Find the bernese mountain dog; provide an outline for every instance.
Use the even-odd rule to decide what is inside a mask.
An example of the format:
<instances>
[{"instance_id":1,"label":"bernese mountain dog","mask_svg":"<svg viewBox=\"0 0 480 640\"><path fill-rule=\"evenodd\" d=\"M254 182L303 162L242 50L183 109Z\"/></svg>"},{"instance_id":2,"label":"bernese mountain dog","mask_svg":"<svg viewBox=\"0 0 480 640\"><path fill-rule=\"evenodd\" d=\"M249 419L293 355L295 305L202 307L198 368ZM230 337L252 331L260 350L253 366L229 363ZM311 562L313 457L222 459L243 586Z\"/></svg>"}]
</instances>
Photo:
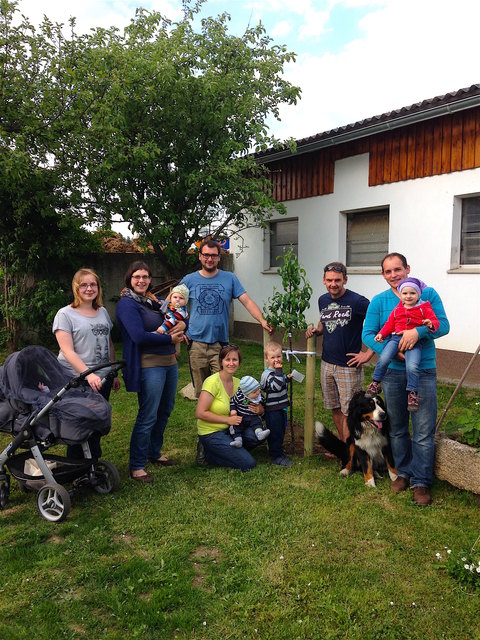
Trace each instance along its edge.
<instances>
[{"instance_id":1,"label":"bernese mountain dog","mask_svg":"<svg viewBox=\"0 0 480 640\"><path fill-rule=\"evenodd\" d=\"M341 462L340 476L348 476L357 469L361 469L364 475L365 484L370 487L375 487L375 477L381 477L381 473L387 470L392 481L396 479L397 473L394 464L389 438L389 420L383 401L379 396L367 397L364 391L359 391L354 394L349 404L347 423L350 435L345 443L340 440L320 422L316 422L315 427L316 435L319 442L325 449L339 458Z\"/></svg>"}]
</instances>

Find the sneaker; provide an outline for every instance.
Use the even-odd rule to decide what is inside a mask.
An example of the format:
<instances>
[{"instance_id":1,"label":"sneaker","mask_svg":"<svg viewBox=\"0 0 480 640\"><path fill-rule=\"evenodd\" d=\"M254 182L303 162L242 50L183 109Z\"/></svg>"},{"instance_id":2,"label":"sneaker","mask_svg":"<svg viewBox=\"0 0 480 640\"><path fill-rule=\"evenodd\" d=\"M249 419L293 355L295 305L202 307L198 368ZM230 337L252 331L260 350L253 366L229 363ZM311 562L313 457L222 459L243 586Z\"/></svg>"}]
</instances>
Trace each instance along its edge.
<instances>
[{"instance_id":1,"label":"sneaker","mask_svg":"<svg viewBox=\"0 0 480 640\"><path fill-rule=\"evenodd\" d=\"M409 480L401 476L398 476L391 484L391 490L395 492L395 493L399 493L404 491L408 489L410 485Z\"/></svg>"},{"instance_id":2,"label":"sneaker","mask_svg":"<svg viewBox=\"0 0 480 640\"><path fill-rule=\"evenodd\" d=\"M381 393L382 391L382 387L381 382L373 381L372 381L368 386L365 393L366 397L370 398Z\"/></svg>"},{"instance_id":3,"label":"sneaker","mask_svg":"<svg viewBox=\"0 0 480 640\"><path fill-rule=\"evenodd\" d=\"M289 458L287 456L283 455L276 458L272 459L272 464L285 467L289 467L293 465L293 461Z\"/></svg>"},{"instance_id":4,"label":"sneaker","mask_svg":"<svg viewBox=\"0 0 480 640\"><path fill-rule=\"evenodd\" d=\"M206 458L205 451L203 445L200 440L197 440L196 462L197 466L204 466L202 467L208 466L208 462Z\"/></svg>"},{"instance_id":5,"label":"sneaker","mask_svg":"<svg viewBox=\"0 0 480 640\"><path fill-rule=\"evenodd\" d=\"M260 442L266 439L270 435L270 431L271 430L267 429L264 430L259 428L255 430L255 434L257 438Z\"/></svg>"},{"instance_id":6,"label":"sneaker","mask_svg":"<svg viewBox=\"0 0 480 640\"><path fill-rule=\"evenodd\" d=\"M427 506L431 504L432 500L429 489L427 487L419 486L415 486L414 489L414 500L417 505L422 506Z\"/></svg>"},{"instance_id":7,"label":"sneaker","mask_svg":"<svg viewBox=\"0 0 480 640\"><path fill-rule=\"evenodd\" d=\"M408 394L408 401L407 408L409 412L416 412L418 409L418 396L417 392L411 390Z\"/></svg>"}]
</instances>

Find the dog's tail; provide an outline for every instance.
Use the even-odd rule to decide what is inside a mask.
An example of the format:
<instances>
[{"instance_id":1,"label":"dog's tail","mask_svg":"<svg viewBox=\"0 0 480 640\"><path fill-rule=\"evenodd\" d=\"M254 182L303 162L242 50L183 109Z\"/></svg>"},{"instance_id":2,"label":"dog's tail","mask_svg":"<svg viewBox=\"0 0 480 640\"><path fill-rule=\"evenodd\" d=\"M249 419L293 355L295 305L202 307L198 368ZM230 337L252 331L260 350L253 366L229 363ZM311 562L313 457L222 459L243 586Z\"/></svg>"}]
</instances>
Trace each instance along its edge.
<instances>
[{"instance_id":1,"label":"dog's tail","mask_svg":"<svg viewBox=\"0 0 480 640\"><path fill-rule=\"evenodd\" d=\"M318 442L328 451L333 454L341 460L344 466L348 460L348 449L347 444L342 441L338 438L318 420L315 424L315 432Z\"/></svg>"}]
</instances>

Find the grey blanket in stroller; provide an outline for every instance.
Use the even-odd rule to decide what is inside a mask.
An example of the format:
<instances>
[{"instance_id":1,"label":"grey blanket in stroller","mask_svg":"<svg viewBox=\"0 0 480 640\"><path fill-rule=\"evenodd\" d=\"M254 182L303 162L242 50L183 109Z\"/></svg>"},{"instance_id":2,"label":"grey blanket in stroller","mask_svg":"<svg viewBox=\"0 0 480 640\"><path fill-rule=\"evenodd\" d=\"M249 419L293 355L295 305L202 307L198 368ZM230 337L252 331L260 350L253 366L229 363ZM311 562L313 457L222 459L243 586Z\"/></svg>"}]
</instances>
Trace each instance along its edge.
<instances>
[{"instance_id":1,"label":"grey blanket in stroller","mask_svg":"<svg viewBox=\"0 0 480 640\"><path fill-rule=\"evenodd\" d=\"M49 403L60 390L71 383L69 376L52 352L42 346L29 346L8 356L0 370L0 431L15 434L19 433L25 425L30 423L35 414ZM111 429L111 406L100 394L93 392L87 384L81 383L78 387L72 386L33 427L35 438L39 440L54 440L68 444L76 444L86 441L95 431L105 436Z\"/></svg>"}]
</instances>

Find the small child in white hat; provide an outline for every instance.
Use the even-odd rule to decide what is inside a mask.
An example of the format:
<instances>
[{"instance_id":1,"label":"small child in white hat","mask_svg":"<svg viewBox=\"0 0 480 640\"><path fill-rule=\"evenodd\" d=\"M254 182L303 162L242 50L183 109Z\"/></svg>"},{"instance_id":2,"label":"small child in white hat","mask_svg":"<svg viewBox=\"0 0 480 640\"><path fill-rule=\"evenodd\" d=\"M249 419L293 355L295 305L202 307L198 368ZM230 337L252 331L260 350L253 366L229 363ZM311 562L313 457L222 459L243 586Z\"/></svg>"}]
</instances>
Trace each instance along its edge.
<instances>
[{"instance_id":1,"label":"small child in white hat","mask_svg":"<svg viewBox=\"0 0 480 640\"><path fill-rule=\"evenodd\" d=\"M242 417L242 421L240 425L236 426L230 425L229 432L233 439L230 444L230 446L238 448L242 447L243 443L242 434L246 428L252 428L259 442L265 440L270 434L270 429L263 429L263 423L260 416L249 409L249 405L257 405L261 403L262 399L260 391L260 384L256 379L251 376L243 376L241 380L237 391L230 401L230 415L238 415Z\"/></svg>"},{"instance_id":2,"label":"small child in white hat","mask_svg":"<svg viewBox=\"0 0 480 640\"><path fill-rule=\"evenodd\" d=\"M187 305L189 297L189 289L183 284L175 286L167 297L166 301L168 305L162 325L158 327L157 332L163 334L168 333L169 330L179 322L185 320L188 316L186 305Z\"/></svg>"}]
</instances>

